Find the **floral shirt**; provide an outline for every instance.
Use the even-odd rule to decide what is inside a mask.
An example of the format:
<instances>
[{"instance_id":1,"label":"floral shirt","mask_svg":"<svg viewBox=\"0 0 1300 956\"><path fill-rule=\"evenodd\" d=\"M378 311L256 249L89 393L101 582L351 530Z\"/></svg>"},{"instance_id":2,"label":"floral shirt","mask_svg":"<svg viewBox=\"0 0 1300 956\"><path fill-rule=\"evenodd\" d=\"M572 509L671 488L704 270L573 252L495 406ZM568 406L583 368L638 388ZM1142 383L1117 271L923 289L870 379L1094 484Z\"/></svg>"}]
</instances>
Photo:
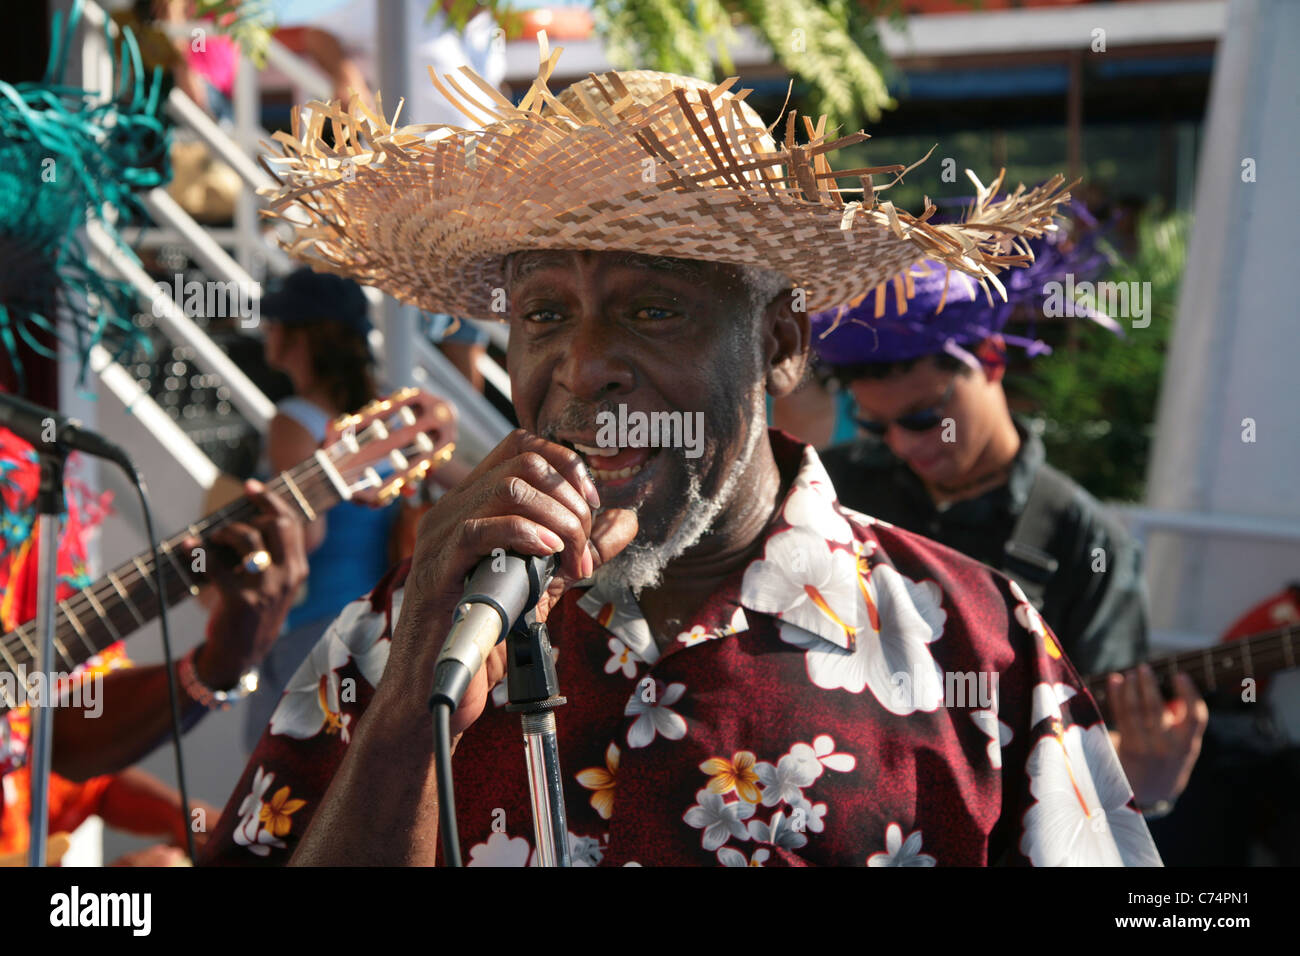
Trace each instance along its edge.
<instances>
[{"instance_id":1,"label":"floral shirt","mask_svg":"<svg viewBox=\"0 0 1300 956\"><path fill-rule=\"evenodd\" d=\"M560 688L570 701L556 712L572 858L576 865L1160 865L1160 860L1093 701L1038 614L1011 581L946 547L841 507L814 450L773 431L773 450L790 489L752 561L719 587L667 649L659 650L632 594L579 587L568 592L549 617ZM367 598L348 605L294 676L208 844L207 862L284 864L319 805L384 670L406 568L398 567ZM469 866L536 863L518 716L506 712L503 684L453 755L460 837Z\"/></svg>"}]
</instances>

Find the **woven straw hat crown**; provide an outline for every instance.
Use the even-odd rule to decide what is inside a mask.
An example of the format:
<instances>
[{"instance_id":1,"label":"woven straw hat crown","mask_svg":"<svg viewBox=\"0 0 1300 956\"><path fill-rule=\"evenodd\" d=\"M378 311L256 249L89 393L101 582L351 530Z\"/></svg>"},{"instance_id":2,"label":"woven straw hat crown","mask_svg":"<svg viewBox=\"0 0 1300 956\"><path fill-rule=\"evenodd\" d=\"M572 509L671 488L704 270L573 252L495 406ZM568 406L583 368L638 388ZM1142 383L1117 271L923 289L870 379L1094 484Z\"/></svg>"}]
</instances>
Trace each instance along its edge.
<instances>
[{"instance_id":1,"label":"woven straw hat crown","mask_svg":"<svg viewBox=\"0 0 1300 956\"><path fill-rule=\"evenodd\" d=\"M846 305L890 281L902 297L911 265L928 257L998 287L995 271L1030 259L1022 241L1052 228L1052 212L1067 197L1060 180L994 200L1002 178L980 190L963 224L935 226L926 221L932 208L918 217L876 200L871 176L905 170L901 164L834 171L825 154L869 138L862 132L827 140L825 119L802 118L806 142L797 143L796 113L788 113L782 140L775 140L734 79L718 83L644 70L592 74L555 96L547 84L558 58L541 37L542 59L537 78L516 106L470 69L430 81L468 119L467 126L415 125L397 128L359 103L308 103L309 114L295 113L293 134L277 133L282 152L269 163L281 171L281 188L272 191L271 215L294 220L295 234L287 250L319 270L346 275L431 311L478 319L504 318L506 255L529 249L610 250L757 266L779 272L804 293L809 312ZM324 123L332 125L332 145L324 141Z\"/></svg>"}]
</instances>

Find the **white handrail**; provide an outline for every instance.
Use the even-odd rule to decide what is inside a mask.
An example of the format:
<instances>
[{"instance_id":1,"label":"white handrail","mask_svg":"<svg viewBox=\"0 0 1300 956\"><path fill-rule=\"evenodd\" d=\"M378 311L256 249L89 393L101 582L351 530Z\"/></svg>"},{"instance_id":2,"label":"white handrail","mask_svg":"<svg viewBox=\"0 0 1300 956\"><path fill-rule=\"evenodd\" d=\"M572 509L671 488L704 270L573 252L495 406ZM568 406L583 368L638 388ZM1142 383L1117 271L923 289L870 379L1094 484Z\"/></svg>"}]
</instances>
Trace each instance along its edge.
<instances>
[{"instance_id":1,"label":"white handrail","mask_svg":"<svg viewBox=\"0 0 1300 956\"><path fill-rule=\"evenodd\" d=\"M205 371L218 375L229 388L231 400L258 431L265 434L275 413L275 406L229 357L225 355L209 336L182 312L171 296L162 294L151 277L124 253L98 223L88 222L86 232L91 244L113 269L133 286L143 302L148 303L159 323L173 339L179 340L194 350L196 364Z\"/></svg>"},{"instance_id":2,"label":"white handrail","mask_svg":"<svg viewBox=\"0 0 1300 956\"><path fill-rule=\"evenodd\" d=\"M1124 519L1136 536L1143 540L1151 530L1190 534L1196 533L1232 537L1241 537L1288 541L1300 541L1300 522L1283 518L1217 513L1180 512L1125 505L1108 506Z\"/></svg>"},{"instance_id":3,"label":"white handrail","mask_svg":"<svg viewBox=\"0 0 1300 956\"><path fill-rule=\"evenodd\" d=\"M158 225L165 225L175 229L192 248L193 253L206 272L214 278L238 282L249 296L260 299L261 289L249 273L234 260L207 231L185 212L165 190L160 187L148 191L142 198L144 205Z\"/></svg>"},{"instance_id":4,"label":"white handrail","mask_svg":"<svg viewBox=\"0 0 1300 956\"><path fill-rule=\"evenodd\" d=\"M140 385L131 373L114 361L103 346L95 345L90 351L90 368L99 376L100 380L122 403L128 412L147 429L202 489L207 490L213 486L219 474L217 467Z\"/></svg>"}]
</instances>

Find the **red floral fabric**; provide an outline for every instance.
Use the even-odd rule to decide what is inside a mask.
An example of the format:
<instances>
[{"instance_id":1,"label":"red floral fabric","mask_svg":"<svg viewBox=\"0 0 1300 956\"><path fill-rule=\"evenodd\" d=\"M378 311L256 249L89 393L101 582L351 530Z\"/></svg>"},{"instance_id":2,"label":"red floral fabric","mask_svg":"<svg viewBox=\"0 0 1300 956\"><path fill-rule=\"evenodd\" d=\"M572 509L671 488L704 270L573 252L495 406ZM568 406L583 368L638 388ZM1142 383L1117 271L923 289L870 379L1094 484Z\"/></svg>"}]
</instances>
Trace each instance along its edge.
<instances>
[{"instance_id":1,"label":"red floral fabric","mask_svg":"<svg viewBox=\"0 0 1300 956\"><path fill-rule=\"evenodd\" d=\"M575 865L875 865L1094 864L1159 865L1159 859L1092 700L1033 607L1008 579L940 545L841 507L814 451L772 432L773 452L791 487L754 560L721 586L667 650L659 652L631 594L576 587L554 609L549 624L561 689L570 702L556 712L571 848ZM404 565L341 614L291 682L209 842L208 863L283 865L315 812L382 675L407 569ZM469 865L525 865L536 862L518 718L506 711L502 685L480 720L465 734L453 760L463 854Z\"/></svg>"}]
</instances>

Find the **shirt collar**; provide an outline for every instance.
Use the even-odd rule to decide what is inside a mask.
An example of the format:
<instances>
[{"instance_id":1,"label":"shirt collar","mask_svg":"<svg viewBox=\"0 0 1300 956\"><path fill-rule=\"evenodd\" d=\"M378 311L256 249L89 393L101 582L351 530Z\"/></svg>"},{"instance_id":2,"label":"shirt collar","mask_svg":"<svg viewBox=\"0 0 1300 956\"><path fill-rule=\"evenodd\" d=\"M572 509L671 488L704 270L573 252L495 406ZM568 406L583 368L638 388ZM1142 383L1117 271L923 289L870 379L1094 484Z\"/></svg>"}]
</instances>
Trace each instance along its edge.
<instances>
[{"instance_id":1,"label":"shirt collar","mask_svg":"<svg viewBox=\"0 0 1300 956\"><path fill-rule=\"evenodd\" d=\"M1015 514L1022 512L1027 503L1028 497L1038 471L1045 462L1045 448L1040 437L1027 421L1019 416L1013 416L1013 422L1020 439L1020 446L1013 461L1006 486L1010 499L1010 510Z\"/></svg>"},{"instance_id":2,"label":"shirt collar","mask_svg":"<svg viewBox=\"0 0 1300 956\"><path fill-rule=\"evenodd\" d=\"M833 485L813 447L799 442L779 431L768 429L776 465L783 475L795 474L794 480L764 533L755 558L723 583L676 641L685 647L741 633L750 628L746 610L781 617L791 596L812 604L818 611L797 624L844 649L852 649L856 632L866 621L865 604L857 614L858 567L865 561L865 550L849 519L837 504ZM622 641L637 658L654 665L661 655L635 597L627 588L603 588L592 585L578 600L576 605ZM833 563L837 584L851 592L846 603L816 589ZM869 522L874 519L853 515L858 521ZM809 586L817 594L809 599Z\"/></svg>"}]
</instances>

